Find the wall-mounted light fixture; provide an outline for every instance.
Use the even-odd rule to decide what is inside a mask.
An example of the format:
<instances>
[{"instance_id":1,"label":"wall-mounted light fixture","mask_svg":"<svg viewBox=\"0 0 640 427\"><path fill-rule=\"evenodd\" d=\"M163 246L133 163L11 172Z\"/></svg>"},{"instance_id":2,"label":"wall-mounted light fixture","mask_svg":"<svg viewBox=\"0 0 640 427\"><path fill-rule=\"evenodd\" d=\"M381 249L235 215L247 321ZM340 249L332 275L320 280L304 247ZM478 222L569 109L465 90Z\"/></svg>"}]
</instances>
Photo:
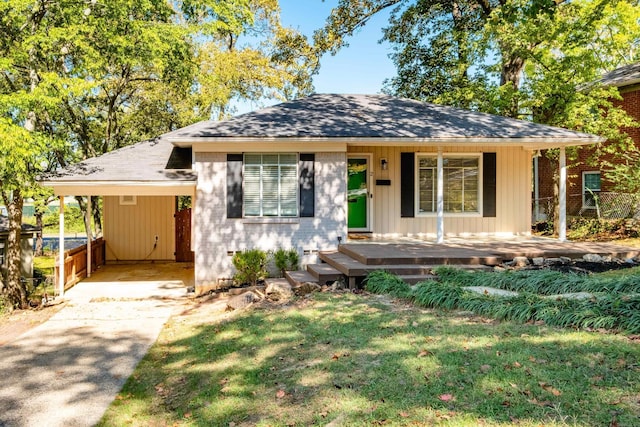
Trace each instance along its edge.
<instances>
[{"instance_id":1,"label":"wall-mounted light fixture","mask_svg":"<svg viewBox=\"0 0 640 427\"><path fill-rule=\"evenodd\" d=\"M381 169L383 170L387 170L388 168L388 162L386 158L382 158L381 161Z\"/></svg>"}]
</instances>

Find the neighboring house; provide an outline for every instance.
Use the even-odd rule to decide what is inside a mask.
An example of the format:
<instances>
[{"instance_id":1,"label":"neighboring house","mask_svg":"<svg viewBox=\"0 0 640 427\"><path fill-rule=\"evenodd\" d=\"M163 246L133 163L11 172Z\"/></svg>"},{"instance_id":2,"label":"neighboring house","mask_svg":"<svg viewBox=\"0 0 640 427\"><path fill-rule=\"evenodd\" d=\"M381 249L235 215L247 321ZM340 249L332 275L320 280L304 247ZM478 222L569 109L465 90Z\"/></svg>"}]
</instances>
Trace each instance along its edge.
<instances>
[{"instance_id":1,"label":"neighboring house","mask_svg":"<svg viewBox=\"0 0 640 427\"><path fill-rule=\"evenodd\" d=\"M596 165L589 164L588 159L593 157L594 149L590 147L579 148L577 160L571 162L577 164L568 168L567 205L567 210L570 215L579 215L596 216L596 206L594 202L594 195L612 191L612 183L607 179L606 172ZM640 62L621 67L603 75L600 81L604 86L617 87L622 98L621 100L613 100L614 106L620 107L635 120L640 122ZM538 188L539 197L544 205L553 199L554 191L553 175L558 166L543 155L537 160L539 173ZM620 129L629 135L638 147L640 147L640 127ZM599 159L615 162L614 155L608 154ZM540 209L545 210L546 206Z\"/></svg>"},{"instance_id":2,"label":"neighboring house","mask_svg":"<svg viewBox=\"0 0 640 427\"><path fill-rule=\"evenodd\" d=\"M173 259L179 245L193 236L190 246L195 253L196 286L202 288L233 275L232 254L250 248L297 248L304 264L317 261L317 251L333 249L353 231L382 237L415 236L441 241L446 236L501 236L530 235L531 159L536 150L601 142L600 137L527 122L382 95L338 95L318 94L218 122L206 121L80 163L47 177L45 181L59 195L104 195L104 237L107 243L107 261L126 260ZM192 196L191 230L176 238L175 199L179 194Z\"/></svg>"},{"instance_id":3,"label":"neighboring house","mask_svg":"<svg viewBox=\"0 0 640 427\"><path fill-rule=\"evenodd\" d=\"M39 228L28 224L22 224L21 243L21 247L22 251L21 256L21 276L25 278L33 278L33 238L35 233L40 230ZM0 270L2 278L6 277L7 269L7 256L6 258L7 241L9 233L9 221L8 216L0 215Z\"/></svg>"}]
</instances>

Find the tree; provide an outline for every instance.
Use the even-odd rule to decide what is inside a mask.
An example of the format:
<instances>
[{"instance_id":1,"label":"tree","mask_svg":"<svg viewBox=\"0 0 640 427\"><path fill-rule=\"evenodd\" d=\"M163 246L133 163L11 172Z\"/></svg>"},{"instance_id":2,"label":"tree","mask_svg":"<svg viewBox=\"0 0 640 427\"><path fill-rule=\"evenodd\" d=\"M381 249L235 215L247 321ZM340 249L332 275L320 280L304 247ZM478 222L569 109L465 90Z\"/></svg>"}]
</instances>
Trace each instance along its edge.
<instances>
[{"instance_id":1,"label":"tree","mask_svg":"<svg viewBox=\"0 0 640 427\"><path fill-rule=\"evenodd\" d=\"M9 212L11 232L7 256L10 265L19 266L20 255L19 242L23 197L39 172L98 155L211 116L214 107L223 112L234 97L255 99L276 93L291 96L310 90L310 73L305 73L305 65L289 52L308 47L295 31L279 27L277 0L181 0L127 0L60 2L48 0L10 0L0 3L0 154L0 188ZM26 306L26 291L20 283L19 268L10 267L5 292L12 306ZM222 74L221 60L230 66L251 68L256 77L249 80L238 78L229 82L202 73ZM260 43L253 56L245 54L245 49L219 49L225 45L233 47L244 36L247 44Z\"/></svg>"},{"instance_id":2,"label":"tree","mask_svg":"<svg viewBox=\"0 0 640 427\"><path fill-rule=\"evenodd\" d=\"M385 89L389 93L412 98L509 116L531 118L533 103L540 103L544 94L535 91L530 82L542 76L547 83L568 92L576 92L576 86L596 79L602 72L633 60L640 37L637 2L633 0L583 0L568 2L557 0L365 0L340 0L338 7L333 10L324 28L315 33L315 44L321 51L334 53L347 43L347 38L367 22L371 16L385 9L392 9L389 26L384 29L384 39L393 46L392 58L397 66L398 75L388 80ZM554 67L550 60L563 62L559 67ZM536 121L547 122L548 117L532 118Z\"/></svg>"}]
</instances>

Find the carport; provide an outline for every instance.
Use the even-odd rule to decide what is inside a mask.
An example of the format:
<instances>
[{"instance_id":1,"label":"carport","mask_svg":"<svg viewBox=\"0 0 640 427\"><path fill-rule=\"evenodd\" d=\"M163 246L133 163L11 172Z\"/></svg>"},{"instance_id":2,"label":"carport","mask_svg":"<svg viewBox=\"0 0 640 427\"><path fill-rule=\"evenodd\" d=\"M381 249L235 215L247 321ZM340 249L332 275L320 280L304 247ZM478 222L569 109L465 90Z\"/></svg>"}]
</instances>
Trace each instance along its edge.
<instances>
[{"instance_id":1,"label":"carport","mask_svg":"<svg viewBox=\"0 0 640 427\"><path fill-rule=\"evenodd\" d=\"M91 205L97 196L102 197L103 219L103 236L105 243L105 257L107 263L130 263L192 261L192 243L191 234L193 219L190 209L177 213L177 200L178 196L189 196L195 201L196 174L192 169L192 157L190 149L174 147L164 136L128 146L95 158L91 158L45 176L41 180L42 184L52 188L60 200L59 260L64 259L65 249L64 241L65 235L64 217L65 197L74 196L85 196L87 203L86 218L90 225ZM58 261L58 292L63 297L69 274L65 269L74 268L67 259L62 262ZM86 263L81 275L91 277L92 231L87 237Z\"/></svg>"}]
</instances>

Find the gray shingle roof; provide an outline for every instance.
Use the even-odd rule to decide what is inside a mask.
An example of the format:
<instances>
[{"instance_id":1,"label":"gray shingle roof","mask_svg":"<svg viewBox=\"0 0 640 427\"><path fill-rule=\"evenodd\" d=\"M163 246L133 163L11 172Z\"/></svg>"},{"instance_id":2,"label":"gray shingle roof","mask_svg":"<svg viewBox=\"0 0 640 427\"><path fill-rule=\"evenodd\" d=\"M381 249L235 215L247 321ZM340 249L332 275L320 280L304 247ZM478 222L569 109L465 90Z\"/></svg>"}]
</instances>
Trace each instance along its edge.
<instances>
[{"instance_id":1,"label":"gray shingle roof","mask_svg":"<svg viewBox=\"0 0 640 427\"><path fill-rule=\"evenodd\" d=\"M9 232L9 219L8 217L4 215L0 215L0 234L4 234ZM22 224L21 228L23 233L32 233L40 230L40 228L29 224Z\"/></svg>"},{"instance_id":2,"label":"gray shingle roof","mask_svg":"<svg viewBox=\"0 0 640 427\"><path fill-rule=\"evenodd\" d=\"M449 139L472 138L521 139L598 140L595 136L564 129L536 124L531 122L519 120L384 95L352 95L316 94L301 99L284 103L222 121L204 121L172 133L168 139L177 142L193 141L203 138L362 138L402 138Z\"/></svg>"},{"instance_id":3,"label":"gray shingle roof","mask_svg":"<svg viewBox=\"0 0 640 427\"><path fill-rule=\"evenodd\" d=\"M640 83L640 62L620 67L603 75L600 81L603 85L608 86L622 87Z\"/></svg>"},{"instance_id":4,"label":"gray shingle roof","mask_svg":"<svg viewBox=\"0 0 640 427\"><path fill-rule=\"evenodd\" d=\"M44 181L61 182L73 182L81 180L88 182L101 182L128 181L153 183L157 182L196 181L196 173L191 170L191 149L175 147L165 136L171 134L166 134L160 137L115 150L97 157L88 159L42 177Z\"/></svg>"}]
</instances>

